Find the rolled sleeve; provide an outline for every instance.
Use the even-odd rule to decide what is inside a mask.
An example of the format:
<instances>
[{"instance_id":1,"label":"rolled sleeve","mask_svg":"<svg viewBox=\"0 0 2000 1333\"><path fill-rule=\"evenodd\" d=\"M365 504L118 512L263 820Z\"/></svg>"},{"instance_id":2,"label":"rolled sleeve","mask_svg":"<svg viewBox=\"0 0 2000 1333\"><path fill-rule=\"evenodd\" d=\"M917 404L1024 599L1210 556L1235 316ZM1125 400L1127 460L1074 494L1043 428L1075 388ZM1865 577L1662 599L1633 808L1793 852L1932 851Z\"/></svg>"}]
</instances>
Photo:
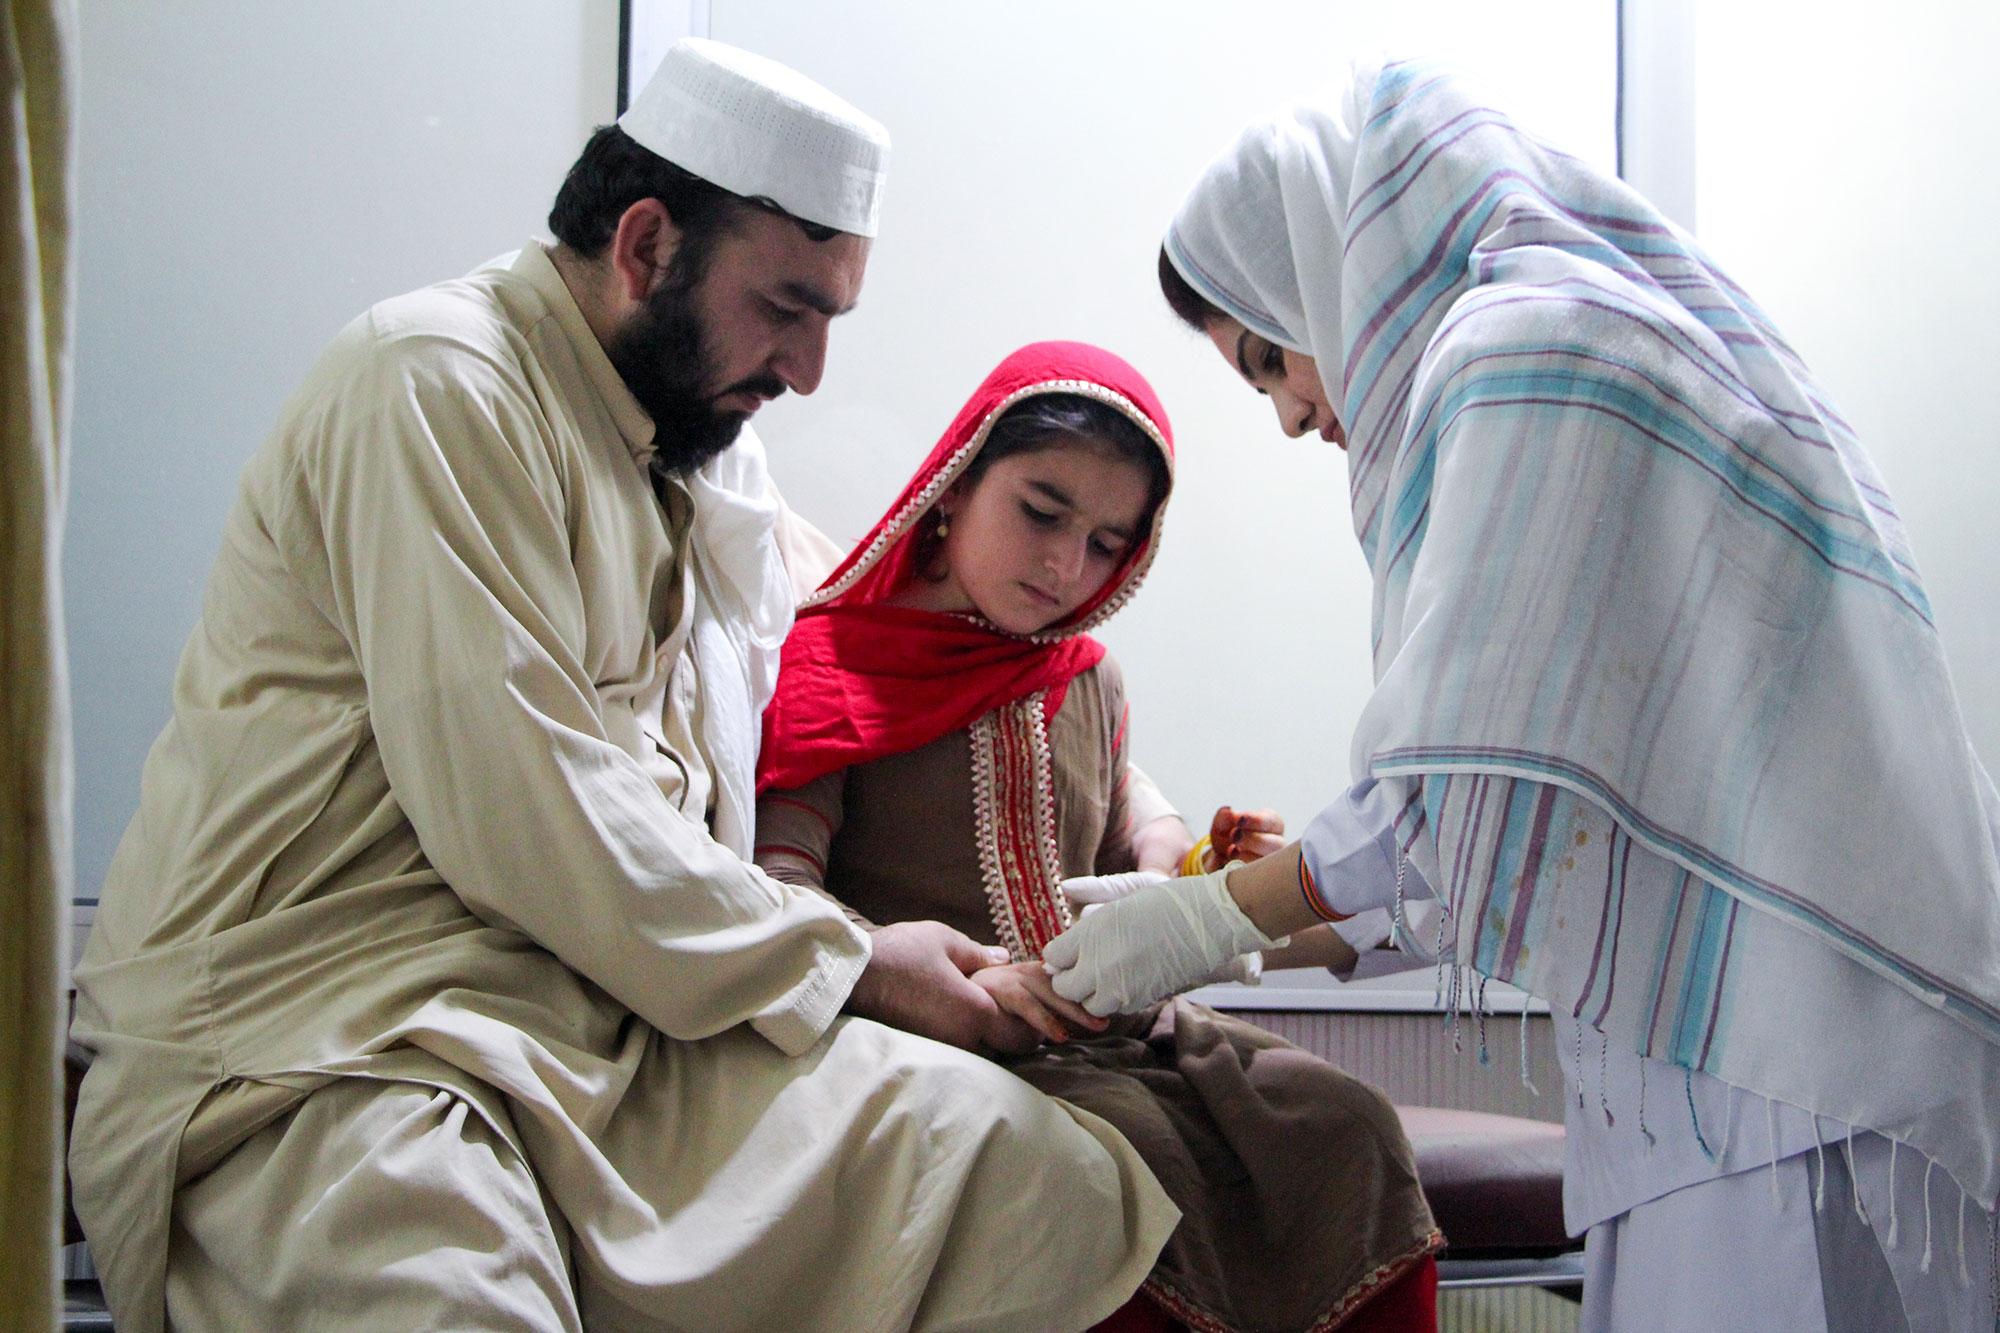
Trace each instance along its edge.
<instances>
[{"instance_id":1,"label":"rolled sleeve","mask_svg":"<svg viewBox=\"0 0 2000 1333\"><path fill-rule=\"evenodd\" d=\"M1363 779L1318 814L1301 837L1301 856L1324 908L1345 919L1334 922L1334 930L1359 952L1380 946L1391 938L1399 868L1406 911L1406 931L1398 946L1421 953L1424 945L1410 929L1429 917L1428 904L1436 894L1420 863L1430 860L1415 844L1424 835L1419 786L1398 780ZM1411 904L1427 904L1418 914L1408 915Z\"/></svg>"}]
</instances>

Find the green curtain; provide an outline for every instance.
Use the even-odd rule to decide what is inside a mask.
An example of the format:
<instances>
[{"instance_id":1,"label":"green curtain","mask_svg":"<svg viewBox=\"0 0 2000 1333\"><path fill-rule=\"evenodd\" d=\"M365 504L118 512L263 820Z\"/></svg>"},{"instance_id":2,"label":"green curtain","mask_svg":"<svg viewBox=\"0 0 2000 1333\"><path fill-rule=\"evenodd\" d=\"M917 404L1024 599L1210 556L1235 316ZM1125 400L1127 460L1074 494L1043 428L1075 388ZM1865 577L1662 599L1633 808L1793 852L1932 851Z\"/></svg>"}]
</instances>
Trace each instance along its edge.
<instances>
[{"instance_id":1,"label":"green curtain","mask_svg":"<svg viewBox=\"0 0 2000 1333\"><path fill-rule=\"evenodd\" d=\"M0 747L0 1243L7 1290L0 1300L0 1329L50 1329L58 1322L63 1094L61 1070L68 918L72 881L72 769L59 570L72 362L75 271L71 249L75 201L75 12L72 0L0 0L0 91L4 91L0 219L0 478L0 704L6 733Z\"/></svg>"}]
</instances>

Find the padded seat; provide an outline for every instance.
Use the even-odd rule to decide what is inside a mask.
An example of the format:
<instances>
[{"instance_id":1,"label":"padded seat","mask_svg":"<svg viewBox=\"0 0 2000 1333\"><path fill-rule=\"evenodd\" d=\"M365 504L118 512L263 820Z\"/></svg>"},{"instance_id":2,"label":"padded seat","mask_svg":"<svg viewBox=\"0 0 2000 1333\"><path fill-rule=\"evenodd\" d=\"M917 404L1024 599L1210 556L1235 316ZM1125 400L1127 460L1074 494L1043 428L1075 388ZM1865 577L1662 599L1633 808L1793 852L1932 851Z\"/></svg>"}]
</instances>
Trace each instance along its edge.
<instances>
[{"instance_id":1,"label":"padded seat","mask_svg":"<svg viewBox=\"0 0 2000 1333\"><path fill-rule=\"evenodd\" d=\"M1562 1195L1563 1126L1507 1115L1420 1106L1396 1107L1413 1149L1421 1185L1453 1258L1521 1258L1548 1255L1581 1248L1564 1230Z\"/></svg>"}]
</instances>

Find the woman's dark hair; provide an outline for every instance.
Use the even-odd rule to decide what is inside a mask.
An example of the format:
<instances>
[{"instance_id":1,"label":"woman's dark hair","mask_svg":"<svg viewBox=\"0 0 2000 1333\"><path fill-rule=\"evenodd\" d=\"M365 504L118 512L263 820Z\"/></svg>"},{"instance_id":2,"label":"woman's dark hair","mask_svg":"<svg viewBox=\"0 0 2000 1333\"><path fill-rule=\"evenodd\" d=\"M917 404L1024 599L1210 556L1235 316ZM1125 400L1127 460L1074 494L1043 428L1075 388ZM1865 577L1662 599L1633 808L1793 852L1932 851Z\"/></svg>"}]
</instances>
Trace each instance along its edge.
<instances>
[{"instance_id":1,"label":"woman's dark hair","mask_svg":"<svg viewBox=\"0 0 2000 1333\"><path fill-rule=\"evenodd\" d=\"M1172 263L1164 246L1159 251L1157 265L1159 285L1168 304L1178 318L1197 332L1206 333L1208 325L1212 320L1227 317L1224 312L1195 291Z\"/></svg>"},{"instance_id":2,"label":"woman's dark hair","mask_svg":"<svg viewBox=\"0 0 2000 1333\"><path fill-rule=\"evenodd\" d=\"M962 485L974 486L990 466L1006 457L1043 451L1077 442L1139 466L1148 477L1148 499L1141 526L1144 531L1169 490L1171 477L1160 446L1123 411L1099 400L1078 394L1058 392L1029 396L1008 409L991 428L986 443L961 478Z\"/></svg>"},{"instance_id":3,"label":"woman's dark hair","mask_svg":"<svg viewBox=\"0 0 2000 1333\"><path fill-rule=\"evenodd\" d=\"M637 143L614 123L596 129L560 188L548 218L549 230L563 246L585 258L596 258L612 240L620 218L635 203L648 197L661 201L689 247L701 254L738 219L744 207L755 207L790 218L811 238L820 242L836 234L835 229L796 218L767 198L739 196L683 169Z\"/></svg>"}]
</instances>

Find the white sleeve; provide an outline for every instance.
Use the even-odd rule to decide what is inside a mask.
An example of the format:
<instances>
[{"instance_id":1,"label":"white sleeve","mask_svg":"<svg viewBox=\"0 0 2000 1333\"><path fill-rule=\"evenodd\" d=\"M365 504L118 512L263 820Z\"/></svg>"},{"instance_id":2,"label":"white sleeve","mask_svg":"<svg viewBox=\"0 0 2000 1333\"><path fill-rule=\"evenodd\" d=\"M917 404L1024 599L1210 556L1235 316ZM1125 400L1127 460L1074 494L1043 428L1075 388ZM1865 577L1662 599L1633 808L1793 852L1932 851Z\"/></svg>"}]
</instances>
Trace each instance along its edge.
<instances>
[{"instance_id":1,"label":"white sleeve","mask_svg":"<svg viewBox=\"0 0 2000 1333\"><path fill-rule=\"evenodd\" d=\"M1435 961L1436 894L1432 886L1436 873L1434 843L1423 813L1421 780L1363 779L1318 814L1301 837L1301 854L1324 907L1347 919L1333 923L1335 931L1359 952L1385 944L1392 936L1400 873L1404 928L1396 946L1427 962Z\"/></svg>"}]
</instances>

